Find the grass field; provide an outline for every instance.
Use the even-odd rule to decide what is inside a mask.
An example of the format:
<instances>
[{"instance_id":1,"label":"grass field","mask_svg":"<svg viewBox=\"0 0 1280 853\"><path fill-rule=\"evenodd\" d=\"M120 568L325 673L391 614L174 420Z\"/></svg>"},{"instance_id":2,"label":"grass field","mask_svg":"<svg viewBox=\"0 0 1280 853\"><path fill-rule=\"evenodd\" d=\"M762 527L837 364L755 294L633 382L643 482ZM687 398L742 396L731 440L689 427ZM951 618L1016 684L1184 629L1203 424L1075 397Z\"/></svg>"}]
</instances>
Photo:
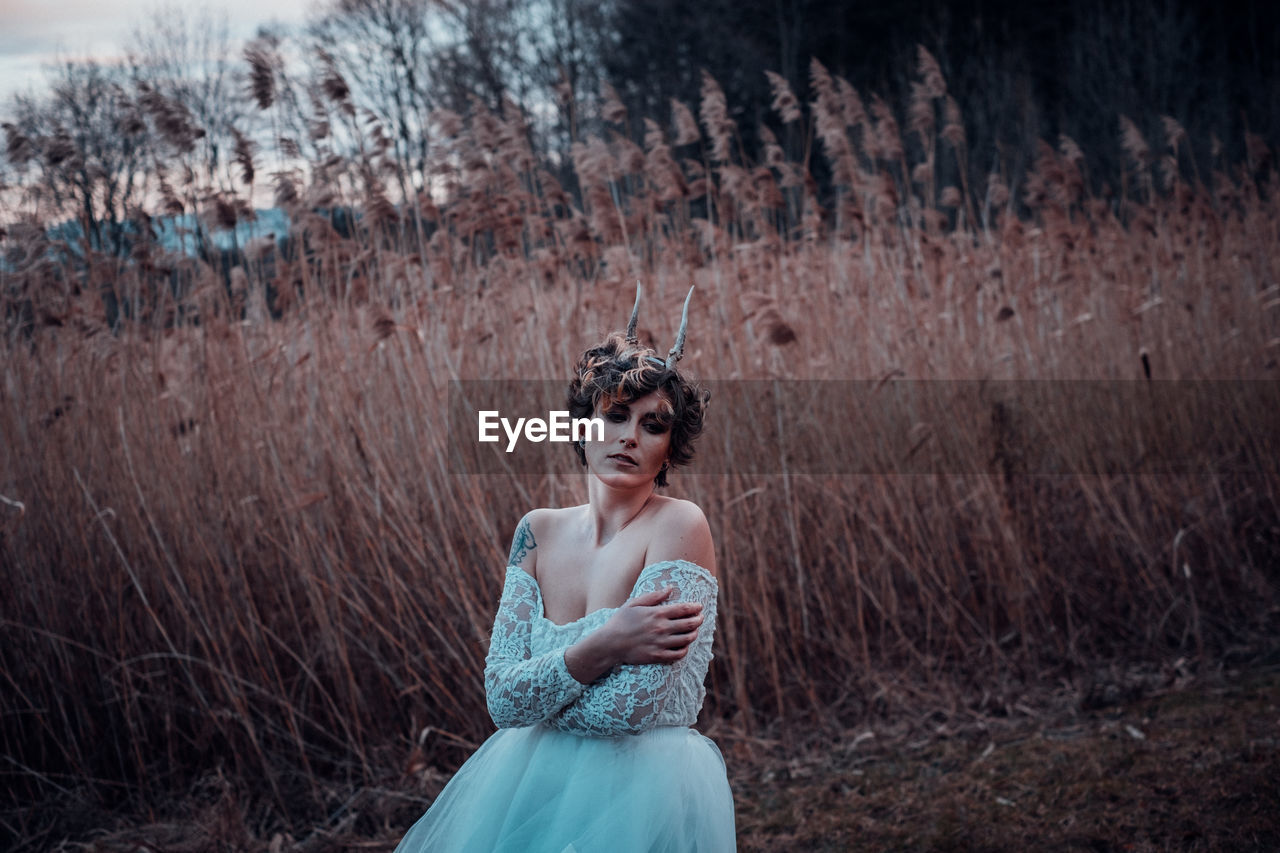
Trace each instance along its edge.
<instances>
[{"instance_id":1,"label":"grass field","mask_svg":"<svg viewBox=\"0 0 1280 853\"><path fill-rule=\"evenodd\" d=\"M519 115L440 116L439 194L392 204L367 185L385 150L317 162L293 177L290 241L260 241L245 255L197 260L139 245L131 258L65 252L47 238L36 192L6 227L0 464L0 738L6 755L2 839L39 849L125 823L99 847L171 831L156 847L306 849L385 844L490 730L481 688L482 659L511 530L529 506L581 503L585 487L569 461L553 475L459 476L445 414L449 379L561 379L582 347L624 322L637 277L651 296L640 334L666 348L684 291L697 285L685 367L709 380L987 381L1086 380L1132 389L1180 382L1275 381L1280 350L1280 209L1272 157L1192 173L1176 124L1160 144L1124 133L1133 168L1120 192L1092 190L1085 156L1069 139L1043 146L1034 169L970 187L960 107L930 84L900 113L814 68L816 103L801 121L813 145L798 162L773 149L742 153L715 81L705 83L699 124L677 110L675 139L654 122L639 142L617 132L581 143L575 162L579 201L529 158ZM1042 408L988 395L976 411L926 413L880 447L895 460L926 458L950 435L970 450L968 472L836 474L848 449L831 440L841 401L813 403L808 470L677 477L671 492L703 506L717 539L724 589L703 727L723 745L738 786L743 847L821 849L817 838L862 838L891 848L1022 849L1037 834L1051 846L1261 848L1276 837L1257 805L1274 792L1274 676L1210 678L1242 654L1264 657L1280 644L1280 474L1268 449L1280 431L1277 408L1258 404L1062 419ZM707 460L772 451L770 418L743 416L711 427L702 445ZM1145 472L1143 457L1195 443L1200 467L1174 474ZM1097 434L1134 454L1118 460L1080 438ZM367 212L355 226L335 227L337 204ZM1058 457L1075 466L1043 477L1035 460ZM832 185L820 190L809 169L822 157ZM192 206L217 188L188 186ZM1194 692L1159 695L1184 677Z\"/></svg>"},{"instance_id":2,"label":"grass field","mask_svg":"<svg viewBox=\"0 0 1280 853\"><path fill-rule=\"evenodd\" d=\"M1253 660L1248 666L1200 676L1174 675L1175 682L1138 700L1072 706L1064 695L1045 697L1046 706L1000 718L957 720L937 714L805 740L722 738L735 796L740 851L841 851L853 849L919 851L1267 851L1280 844L1275 807L1280 797L1280 674L1275 665ZM296 835L275 829L224 779L209 779L189 797L175 801L163 820L101 813L83 842L57 849L103 851L236 849L250 851L391 850L443 781L440 773L421 772L395 789L371 788L334 793L332 819Z\"/></svg>"}]
</instances>

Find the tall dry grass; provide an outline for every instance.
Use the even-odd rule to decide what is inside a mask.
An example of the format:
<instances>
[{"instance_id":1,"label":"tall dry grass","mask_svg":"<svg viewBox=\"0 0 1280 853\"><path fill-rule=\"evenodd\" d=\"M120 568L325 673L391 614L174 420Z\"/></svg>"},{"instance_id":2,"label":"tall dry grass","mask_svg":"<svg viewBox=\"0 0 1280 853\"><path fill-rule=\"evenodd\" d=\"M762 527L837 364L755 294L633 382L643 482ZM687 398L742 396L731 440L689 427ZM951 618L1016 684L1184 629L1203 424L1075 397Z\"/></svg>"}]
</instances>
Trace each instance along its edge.
<instances>
[{"instance_id":1,"label":"tall dry grass","mask_svg":"<svg viewBox=\"0 0 1280 853\"><path fill-rule=\"evenodd\" d=\"M900 123L897 111L814 65L816 101L804 115L782 80L772 78L781 122L798 122L815 147L796 162L765 134L765 151L744 152L716 81L705 79L701 107L674 106L675 139L654 119L638 142L616 130L574 149L579 195L566 193L533 154L518 111L438 116L437 185L405 205L392 204L381 182L387 138L374 125L362 156L318 161L274 179L294 222L288 245L261 240L226 269L139 243L131 260L60 256L33 220L9 223L0 457L0 620L6 827L15 837L52 831L48 809L163 799L176 786L217 771L300 822L323 812L329 782L408 786L429 767L453 768L489 731L480 672L511 530L528 506L581 503L586 491L566 452L563 476L458 475L444 414L450 378L562 378L580 348L624 319L637 275L651 295L640 333L666 342L675 325L663 310L697 284L685 365L704 379L1274 379L1280 336L1280 218L1271 159L1189 177L1179 134L1150 147L1124 124L1134 181L1110 197L1090 192L1086 158L1069 139L1043 145L1035 172L970 186L962 117L937 68L922 51L920 81ZM1062 426L994 403L988 424L968 427L979 474L678 476L672 491L704 506L718 542L723 610L704 723L725 744L810 735L887 717L922 725L1031 712L1054 690L1097 691L1115 669L1141 664L1156 686L1191 668L1213 666L1277 631L1278 479L1273 461L1257 457L1251 424L1229 426L1232 470L1200 475L1030 474L1025 459L1073 440ZM714 421L703 452L768 446L769 416ZM844 449L821 441L839 400L812 409L815 445L837 471ZM341 203L364 212L352 229L320 211ZM103 293L124 307L119 328L107 329ZM236 218L235 200L218 195L209 215ZM343 87L326 80L327 104L340 117Z\"/></svg>"}]
</instances>

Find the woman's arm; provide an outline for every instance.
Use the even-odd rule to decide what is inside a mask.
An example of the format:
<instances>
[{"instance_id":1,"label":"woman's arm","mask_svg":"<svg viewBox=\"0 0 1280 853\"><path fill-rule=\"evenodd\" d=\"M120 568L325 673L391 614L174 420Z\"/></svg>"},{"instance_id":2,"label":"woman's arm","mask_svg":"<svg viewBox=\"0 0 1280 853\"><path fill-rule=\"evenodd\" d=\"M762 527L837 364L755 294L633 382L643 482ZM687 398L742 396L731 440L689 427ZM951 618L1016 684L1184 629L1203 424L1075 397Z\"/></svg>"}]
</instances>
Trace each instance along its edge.
<instances>
[{"instance_id":1,"label":"woman's arm","mask_svg":"<svg viewBox=\"0 0 1280 853\"><path fill-rule=\"evenodd\" d=\"M581 695L584 685L568 672L564 651L556 650L533 658L531 649L532 621L540 606L540 592L532 571L536 565L535 511L526 515L519 524L514 537L501 600L495 619L484 674L488 709L495 724L500 728L533 725L547 718Z\"/></svg>"},{"instance_id":2,"label":"woman's arm","mask_svg":"<svg viewBox=\"0 0 1280 853\"><path fill-rule=\"evenodd\" d=\"M653 592L633 597L624 603L603 628L588 635L566 651L565 659L571 675L589 686L620 664L644 664L673 663L684 656L702 621L702 606L697 601L678 606L655 607L668 601L673 589L659 588ZM646 550L644 565L681 560L697 564L715 576L714 546L705 516L696 504L681 500L670 503L659 520L665 535ZM679 604L679 598L670 600L670 604Z\"/></svg>"},{"instance_id":3,"label":"woman's arm","mask_svg":"<svg viewBox=\"0 0 1280 853\"><path fill-rule=\"evenodd\" d=\"M695 505L682 501L681 511L667 520L669 537L649 554L676 554L658 561L676 562L662 574L646 579L646 585L603 626L566 649L531 657L532 620L540 607L540 589L530 572L536 568L537 510L523 518L514 537L502 600L495 621L485 672L486 695L491 716L499 727L532 725L549 718L589 691L590 697L557 728L583 733L612 734L640 731L650 727L662 705L663 684L678 678L684 669L672 671L694 645L701 624L705 637L705 658L696 679L700 686L710 655L710 640L714 630L715 580L705 578L706 571L694 565L695 577L678 571L679 561L691 563L687 556L697 556L714 565L714 555L706 519Z\"/></svg>"},{"instance_id":4,"label":"woman's arm","mask_svg":"<svg viewBox=\"0 0 1280 853\"><path fill-rule=\"evenodd\" d=\"M686 561L671 561L661 565L641 580L638 591L674 590L670 602L696 603L701 606L704 620L694 641L681 651L679 658L670 663L624 664L617 666L604 678L586 687L580 695L547 720L549 725L571 733L601 736L638 733L655 727L659 717L670 702L687 694L691 701L699 692L710 660L716 613L717 582L704 569Z\"/></svg>"},{"instance_id":5,"label":"woman's arm","mask_svg":"<svg viewBox=\"0 0 1280 853\"><path fill-rule=\"evenodd\" d=\"M532 510L523 517L517 526L508 559L508 566L513 565L519 567L536 580L537 544L533 529L535 521L544 512L539 510Z\"/></svg>"},{"instance_id":6,"label":"woman's arm","mask_svg":"<svg viewBox=\"0 0 1280 853\"><path fill-rule=\"evenodd\" d=\"M589 633L565 651L565 663L573 677L589 686L621 664L673 663L684 656L702 621L701 604L668 602L674 589L662 588L628 599L601 629Z\"/></svg>"},{"instance_id":7,"label":"woman's arm","mask_svg":"<svg viewBox=\"0 0 1280 853\"><path fill-rule=\"evenodd\" d=\"M660 634L661 651L640 650L633 645L615 653L621 665L608 671L608 676L589 685L583 694L550 721L554 727L585 734L607 735L639 732L652 726L679 684L696 691L702 684L711 655L718 587L715 577L714 545L706 518L698 506L685 500L672 503L662 522L665 535L650 545L645 562L660 569L637 583L636 594L606 625L584 638L583 643L612 632L630 606L656 604L664 599L674 607L665 608L682 634L672 634L669 627Z\"/></svg>"}]
</instances>

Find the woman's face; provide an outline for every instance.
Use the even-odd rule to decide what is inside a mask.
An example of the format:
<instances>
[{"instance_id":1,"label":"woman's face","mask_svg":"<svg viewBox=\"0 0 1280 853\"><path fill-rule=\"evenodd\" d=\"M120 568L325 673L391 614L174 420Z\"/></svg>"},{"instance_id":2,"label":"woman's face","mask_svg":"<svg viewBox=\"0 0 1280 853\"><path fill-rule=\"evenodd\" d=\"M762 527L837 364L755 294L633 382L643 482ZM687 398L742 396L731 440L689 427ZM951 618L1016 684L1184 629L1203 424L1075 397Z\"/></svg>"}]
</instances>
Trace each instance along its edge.
<instances>
[{"instance_id":1,"label":"woman's face","mask_svg":"<svg viewBox=\"0 0 1280 853\"><path fill-rule=\"evenodd\" d=\"M671 430L668 416L669 404L659 392L654 392L627 403L617 403L607 410L598 410L595 415L604 421L603 441L587 441L584 449L589 470L610 486L626 487L652 483L669 457Z\"/></svg>"}]
</instances>

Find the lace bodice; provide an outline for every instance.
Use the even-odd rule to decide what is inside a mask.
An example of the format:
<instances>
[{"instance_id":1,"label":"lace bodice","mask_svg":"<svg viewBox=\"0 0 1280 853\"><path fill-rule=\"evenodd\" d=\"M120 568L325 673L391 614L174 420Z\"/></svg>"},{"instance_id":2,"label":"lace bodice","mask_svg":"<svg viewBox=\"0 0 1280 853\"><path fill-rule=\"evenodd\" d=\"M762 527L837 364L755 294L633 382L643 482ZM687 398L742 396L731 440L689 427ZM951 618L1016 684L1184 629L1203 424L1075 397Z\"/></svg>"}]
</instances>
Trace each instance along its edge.
<instances>
[{"instance_id":1,"label":"lace bodice","mask_svg":"<svg viewBox=\"0 0 1280 853\"><path fill-rule=\"evenodd\" d=\"M686 656L673 664L619 665L591 685L583 685L570 675L564 661L564 650L603 625L617 608L601 608L563 626L546 619L540 589L535 579L517 566L509 566L486 660L485 685L489 711L497 727L504 728L544 724L569 733L598 736L634 734L660 726L690 726L695 722L705 696L704 681L711 658L716 618L717 581L705 568L687 561L666 561L645 566L630 593L632 597L673 585L678 591L666 602L695 601L702 603L704 620Z\"/></svg>"}]
</instances>

